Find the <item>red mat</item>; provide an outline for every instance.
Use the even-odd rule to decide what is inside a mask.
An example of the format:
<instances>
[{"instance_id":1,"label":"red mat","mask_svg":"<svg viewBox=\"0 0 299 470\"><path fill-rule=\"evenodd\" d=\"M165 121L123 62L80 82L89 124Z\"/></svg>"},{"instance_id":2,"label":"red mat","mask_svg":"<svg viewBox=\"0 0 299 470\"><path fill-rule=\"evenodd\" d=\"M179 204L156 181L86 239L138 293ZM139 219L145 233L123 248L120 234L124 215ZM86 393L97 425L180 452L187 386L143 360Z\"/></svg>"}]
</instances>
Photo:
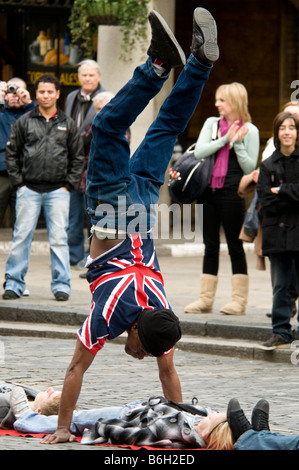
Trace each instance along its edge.
<instances>
[{"instance_id":1,"label":"red mat","mask_svg":"<svg viewBox=\"0 0 299 470\"><path fill-rule=\"evenodd\" d=\"M42 433L21 433L15 430L4 430L0 429L0 437L5 435L15 437L30 437L42 439L46 434ZM189 450L187 449L171 449L159 448L148 446L140 446L128 445L108 444L94 444L96 445L108 447L113 447L128 448L128 447L133 450L145 449L152 450ZM81 442L81 436L76 436L76 440L77 442ZM202 449L188 449L191 450L204 450Z\"/></svg>"},{"instance_id":2,"label":"red mat","mask_svg":"<svg viewBox=\"0 0 299 470\"><path fill-rule=\"evenodd\" d=\"M0 436L6 436L4 435L15 437L29 437L38 438L40 439L42 438L47 434L43 433L21 433L15 430L6 430L0 429ZM76 439L79 443L81 441L81 437L76 437Z\"/></svg>"}]
</instances>

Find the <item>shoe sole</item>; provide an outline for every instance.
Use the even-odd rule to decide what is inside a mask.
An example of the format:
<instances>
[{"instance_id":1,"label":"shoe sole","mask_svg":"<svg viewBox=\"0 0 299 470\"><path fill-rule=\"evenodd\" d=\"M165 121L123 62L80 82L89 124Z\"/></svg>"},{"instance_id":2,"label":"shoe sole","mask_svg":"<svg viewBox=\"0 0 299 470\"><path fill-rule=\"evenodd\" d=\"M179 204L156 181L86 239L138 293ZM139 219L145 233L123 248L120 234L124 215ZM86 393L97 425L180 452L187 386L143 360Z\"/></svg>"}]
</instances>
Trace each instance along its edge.
<instances>
[{"instance_id":1,"label":"shoe sole","mask_svg":"<svg viewBox=\"0 0 299 470\"><path fill-rule=\"evenodd\" d=\"M54 296L55 298L55 300L60 301L65 301L69 300L69 296L66 297L61 295L57 295L59 296Z\"/></svg>"},{"instance_id":2,"label":"shoe sole","mask_svg":"<svg viewBox=\"0 0 299 470\"><path fill-rule=\"evenodd\" d=\"M174 46L174 49L176 49L178 56L178 64L175 66L185 65L186 63L186 58L184 53L181 47L167 23L164 19L157 11L153 10L152 10L149 15L149 21L151 22L152 20L158 22L161 28L165 33L168 38L170 43Z\"/></svg>"},{"instance_id":3,"label":"shoe sole","mask_svg":"<svg viewBox=\"0 0 299 470\"><path fill-rule=\"evenodd\" d=\"M203 36L204 41L203 48L204 53L207 59L212 62L216 62L219 57L219 50L217 42L217 28L216 23L213 17L209 11L203 8L196 8L194 11L194 20L201 31Z\"/></svg>"},{"instance_id":4,"label":"shoe sole","mask_svg":"<svg viewBox=\"0 0 299 470\"><path fill-rule=\"evenodd\" d=\"M258 348L265 351L272 351L276 349L290 349L290 343L284 343L282 344L274 345L267 347L269 346L264 346L261 344L258 345Z\"/></svg>"}]
</instances>

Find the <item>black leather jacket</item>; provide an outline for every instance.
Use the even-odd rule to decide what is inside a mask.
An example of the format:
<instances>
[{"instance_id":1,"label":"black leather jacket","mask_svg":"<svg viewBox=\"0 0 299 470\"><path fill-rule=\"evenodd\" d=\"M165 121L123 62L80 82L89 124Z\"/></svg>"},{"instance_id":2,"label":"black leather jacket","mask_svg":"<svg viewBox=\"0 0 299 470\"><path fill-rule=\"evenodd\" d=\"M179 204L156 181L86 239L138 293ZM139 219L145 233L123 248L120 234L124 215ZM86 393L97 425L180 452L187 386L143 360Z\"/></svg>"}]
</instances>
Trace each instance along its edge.
<instances>
[{"instance_id":1,"label":"black leather jacket","mask_svg":"<svg viewBox=\"0 0 299 470\"><path fill-rule=\"evenodd\" d=\"M74 121L60 110L50 119L46 120L40 113L37 107L17 120L12 129L6 149L5 160L9 176L14 187L18 187L22 185L32 186L36 189L37 185L46 186L48 190L64 186L71 190L77 186L83 169L84 155L82 141Z\"/></svg>"}]
</instances>

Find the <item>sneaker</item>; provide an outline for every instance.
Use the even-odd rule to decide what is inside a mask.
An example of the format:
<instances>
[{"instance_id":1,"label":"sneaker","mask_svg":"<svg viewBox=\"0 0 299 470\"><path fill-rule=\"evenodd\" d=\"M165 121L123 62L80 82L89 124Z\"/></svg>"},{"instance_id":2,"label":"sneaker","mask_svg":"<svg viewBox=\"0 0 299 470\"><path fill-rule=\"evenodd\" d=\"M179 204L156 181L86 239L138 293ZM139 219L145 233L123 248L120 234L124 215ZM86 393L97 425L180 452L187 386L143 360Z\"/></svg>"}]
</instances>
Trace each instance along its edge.
<instances>
[{"instance_id":1,"label":"sneaker","mask_svg":"<svg viewBox=\"0 0 299 470\"><path fill-rule=\"evenodd\" d=\"M192 39L191 50L192 54L196 57L198 61L206 65L212 65L216 62L219 57L219 50L217 42L217 28L216 23L213 17L208 10L201 8L195 8L193 16L193 34Z\"/></svg>"},{"instance_id":2,"label":"sneaker","mask_svg":"<svg viewBox=\"0 0 299 470\"><path fill-rule=\"evenodd\" d=\"M14 300L19 298L19 295L15 292L12 290L5 290L5 292L3 294L2 298L5 300Z\"/></svg>"},{"instance_id":3,"label":"sneaker","mask_svg":"<svg viewBox=\"0 0 299 470\"><path fill-rule=\"evenodd\" d=\"M10 407L14 415L17 419L25 412L31 409L25 392L23 388L18 386L14 387L10 395Z\"/></svg>"},{"instance_id":4,"label":"sneaker","mask_svg":"<svg viewBox=\"0 0 299 470\"><path fill-rule=\"evenodd\" d=\"M67 301L69 299L69 295L67 293L60 291L59 291L54 294L56 300L59 301Z\"/></svg>"},{"instance_id":5,"label":"sneaker","mask_svg":"<svg viewBox=\"0 0 299 470\"><path fill-rule=\"evenodd\" d=\"M269 424L269 405L268 401L262 399L257 402L252 412L252 416L251 420L252 426L255 431L261 431L265 430L270 431Z\"/></svg>"},{"instance_id":6,"label":"sneaker","mask_svg":"<svg viewBox=\"0 0 299 470\"><path fill-rule=\"evenodd\" d=\"M227 408L227 420L231 430L234 442L236 442L241 435L252 428L251 424L247 419L243 411L240 407L240 405L237 399L233 397L230 401Z\"/></svg>"},{"instance_id":7,"label":"sneaker","mask_svg":"<svg viewBox=\"0 0 299 470\"><path fill-rule=\"evenodd\" d=\"M162 16L154 10L150 12L148 17L152 32L152 36L150 45L147 54L154 59L157 59L162 62L164 68L169 71L172 68L185 65L186 61L185 55L182 49L171 30Z\"/></svg>"},{"instance_id":8,"label":"sneaker","mask_svg":"<svg viewBox=\"0 0 299 470\"><path fill-rule=\"evenodd\" d=\"M280 346L285 346L290 344L290 342L284 341L277 335L273 335L273 336L268 339L268 340L264 342L259 345L259 348L265 350L273 350Z\"/></svg>"}]
</instances>

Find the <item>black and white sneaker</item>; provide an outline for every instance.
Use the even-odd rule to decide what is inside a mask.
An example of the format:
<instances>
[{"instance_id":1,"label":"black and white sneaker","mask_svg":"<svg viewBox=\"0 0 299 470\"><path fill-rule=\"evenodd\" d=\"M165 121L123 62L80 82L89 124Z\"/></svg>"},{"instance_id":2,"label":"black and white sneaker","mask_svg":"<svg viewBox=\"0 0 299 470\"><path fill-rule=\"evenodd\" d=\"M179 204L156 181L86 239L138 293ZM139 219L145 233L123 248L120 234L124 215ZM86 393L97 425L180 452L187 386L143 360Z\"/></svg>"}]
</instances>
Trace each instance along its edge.
<instances>
[{"instance_id":1,"label":"black and white sneaker","mask_svg":"<svg viewBox=\"0 0 299 470\"><path fill-rule=\"evenodd\" d=\"M169 71L173 68L185 65L186 61L185 55L182 49L164 18L156 11L154 10L150 12L148 17L152 32L152 36L150 45L147 54L155 60L156 59L160 61L165 69Z\"/></svg>"},{"instance_id":2,"label":"black and white sneaker","mask_svg":"<svg viewBox=\"0 0 299 470\"><path fill-rule=\"evenodd\" d=\"M192 39L191 50L192 54L196 57L198 61L206 65L212 65L216 62L219 57L219 50L217 42L217 28L216 23L213 17L209 11L203 8L195 8L193 16L193 35Z\"/></svg>"}]
</instances>

